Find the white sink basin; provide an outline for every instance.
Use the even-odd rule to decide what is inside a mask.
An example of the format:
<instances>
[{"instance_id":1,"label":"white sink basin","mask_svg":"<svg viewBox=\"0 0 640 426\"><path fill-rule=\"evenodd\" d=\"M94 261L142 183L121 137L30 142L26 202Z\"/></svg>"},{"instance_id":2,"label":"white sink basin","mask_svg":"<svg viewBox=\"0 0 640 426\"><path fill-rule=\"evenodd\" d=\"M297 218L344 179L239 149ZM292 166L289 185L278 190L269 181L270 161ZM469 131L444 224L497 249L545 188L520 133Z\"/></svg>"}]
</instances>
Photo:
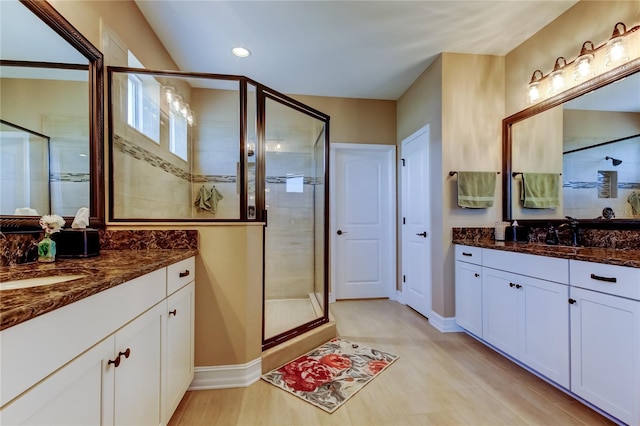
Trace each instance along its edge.
<instances>
[{"instance_id":1,"label":"white sink basin","mask_svg":"<svg viewBox=\"0 0 640 426\"><path fill-rule=\"evenodd\" d=\"M7 290L18 289L41 286L59 283L73 280L85 277L85 275L79 274L77 275L68 275L48 276L29 278L22 279L3 282L0 282L0 290Z\"/></svg>"}]
</instances>

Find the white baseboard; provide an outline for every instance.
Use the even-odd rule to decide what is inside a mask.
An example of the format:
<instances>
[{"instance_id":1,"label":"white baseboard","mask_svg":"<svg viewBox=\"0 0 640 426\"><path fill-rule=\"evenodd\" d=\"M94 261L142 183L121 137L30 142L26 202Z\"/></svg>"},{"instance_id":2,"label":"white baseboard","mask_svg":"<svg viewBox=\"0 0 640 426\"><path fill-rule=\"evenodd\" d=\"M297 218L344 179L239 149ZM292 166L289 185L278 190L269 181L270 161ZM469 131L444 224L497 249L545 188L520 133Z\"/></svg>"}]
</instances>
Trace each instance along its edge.
<instances>
[{"instance_id":1,"label":"white baseboard","mask_svg":"<svg viewBox=\"0 0 640 426\"><path fill-rule=\"evenodd\" d=\"M262 374L261 357L245 364L202 367L195 367L195 371L194 378L188 390L199 390L247 387L259 380Z\"/></svg>"},{"instance_id":2,"label":"white baseboard","mask_svg":"<svg viewBox=\"0 0 640 426\"><path fill-rule=\"evenodd\" d=\"M458 332L463 332L464 330L458 326L456 322L455 317L443 317L436 313L432 311L429 317L429 322L432 326L438 330L443 333Z\"/></svg>"}]
</instances>

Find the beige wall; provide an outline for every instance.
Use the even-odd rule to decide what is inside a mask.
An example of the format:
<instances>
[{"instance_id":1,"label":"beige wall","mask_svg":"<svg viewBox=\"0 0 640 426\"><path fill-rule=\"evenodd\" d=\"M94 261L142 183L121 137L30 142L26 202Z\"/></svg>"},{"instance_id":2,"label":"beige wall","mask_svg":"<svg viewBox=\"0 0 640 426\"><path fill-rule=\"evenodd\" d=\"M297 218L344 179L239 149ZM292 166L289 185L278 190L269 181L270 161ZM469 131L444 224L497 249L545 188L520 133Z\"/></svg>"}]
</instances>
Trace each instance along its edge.
<instances>
[{"instance_id":1,"label":"beige wall","mask_svg":"<svg viewBox=\"0 0 640 426\"><path fill-rule=\"evenodd\" d=\"M134 54L149 69L160 69L177 70L177 66L149 25L144 17L133 1L93 0L50 0L49 2L77 29L94 44L97 48L102 49L102 30L105 25L118 34Z\"/></svg>"},{"instance_id":2,"label":"beige wall","mask_svg":"<svg viewBox=\"0 0 640 426\"><path fill-rule=\"evenodd\" d=\"M501 171L501 121L504 115L503 101L504 97L504 57L443 53L421 76L398 101L398 143L425 125L430 125L430 171L431 229L432 243L431 252L432 308L434 312L444 317L454 316L454 283L453 250L451 243L451 228L457 226L479 226L492 223L501 216L500 179L496 184L496 198L493 207L488 209L461 209L457 207L457 187L455 178L448 177L448 171Z\"/></svg>"},{"instance_id":3,"label":"beige wall","mask_svg":"<svg viewBox=\"0 0 640 426\"><path fill-rule=\"evenodd\" d=\"M291 95L297 100L330 116L330 143L352 143L383 144L392 145L396 144L396 101L361 99L339 98L312 96Z\"/></svg>"}]
</instances>

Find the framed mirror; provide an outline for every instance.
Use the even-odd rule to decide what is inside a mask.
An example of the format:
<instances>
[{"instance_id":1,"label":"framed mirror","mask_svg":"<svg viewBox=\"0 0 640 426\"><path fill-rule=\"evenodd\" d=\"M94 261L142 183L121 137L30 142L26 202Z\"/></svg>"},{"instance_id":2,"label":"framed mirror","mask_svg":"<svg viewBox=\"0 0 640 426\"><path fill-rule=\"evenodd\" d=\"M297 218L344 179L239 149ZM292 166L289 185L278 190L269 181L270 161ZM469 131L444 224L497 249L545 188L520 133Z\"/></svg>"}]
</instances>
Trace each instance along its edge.
<instances>
[{"instance_id":1,"label":"framed mirror","mask_svg":"<svg viewBox=\"0 0 640 426\"><path fill-rule=\"evenodd\" d=\"M630 62L504 119L503 126L503 220L546 224L570 216L588 226L610 228L635 228L640 226L640 137L640 58ZM522 200L522 173L558 173L560 177L560 202L558 207L551 209L524 208Z\"/></svg>"},{"instance_id":2,"label":"framed mirror","mask_svg":"<svg viewBox=\"0 0 640 426\"><path fill-rule=\"evenodd\" d=\"M3 231L19 230L39 228L38 221L43 214L58 214L65 217L69 226L79 207L89 207L91 227L104 227L103 116L103 54L47 2L28 0L8 0L0 2L0 77L1 100L0 158L2 162L2 198L0 202L0 225Z\"/></svg>"}]
</instances>

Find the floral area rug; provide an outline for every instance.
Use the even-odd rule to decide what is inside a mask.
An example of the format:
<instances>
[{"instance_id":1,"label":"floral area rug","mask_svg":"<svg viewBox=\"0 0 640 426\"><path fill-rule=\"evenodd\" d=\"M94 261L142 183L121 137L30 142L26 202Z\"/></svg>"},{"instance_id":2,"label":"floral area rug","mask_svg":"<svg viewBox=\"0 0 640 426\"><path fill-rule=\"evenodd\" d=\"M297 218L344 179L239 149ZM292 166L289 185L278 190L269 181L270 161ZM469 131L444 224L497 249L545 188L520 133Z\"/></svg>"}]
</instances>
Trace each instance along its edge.
<instances>
[{"instance_id":1,"label":"floral area rug","mask_svg":"<svg viewBox=\"0 0 640 426\"><path fill-rule=\"evenodd\" d=\"M396 355L369 348L365 346L336 338L279 368L263 375L262 379L284 390L289 392L326 411L332 413L398 358Z\"/></svg>"}]
</instances>

